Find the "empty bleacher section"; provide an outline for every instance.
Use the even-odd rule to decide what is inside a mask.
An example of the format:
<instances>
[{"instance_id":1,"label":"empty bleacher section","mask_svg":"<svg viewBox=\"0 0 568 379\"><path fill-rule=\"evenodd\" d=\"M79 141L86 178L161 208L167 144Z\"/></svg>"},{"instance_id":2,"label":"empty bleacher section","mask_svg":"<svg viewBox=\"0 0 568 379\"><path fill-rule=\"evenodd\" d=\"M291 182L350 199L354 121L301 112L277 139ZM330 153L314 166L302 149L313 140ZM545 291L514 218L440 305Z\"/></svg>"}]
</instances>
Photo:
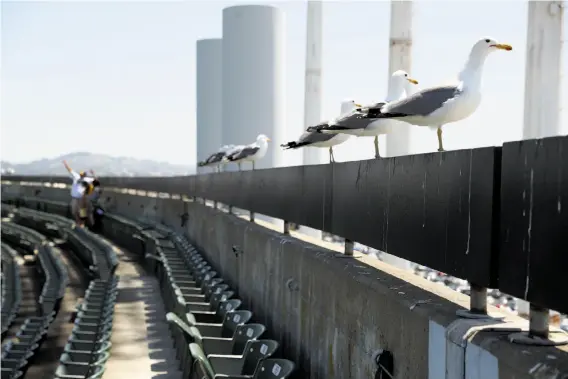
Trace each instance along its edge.
<instances>
[{"instance_id":1,"label":"empty bleacher section","mask_svg":"<svg viewBox=\"0 0 568 379\"><path fill-rule=\"evenodd\" d=\"M120 217L107 217L104 230L114 231L123 230L124 234L114 236L124 245L136 245L143 240L147 271L155 274L159 281L162 296L168 312L167 318L171 325L171 332L175 343L177 355L184 378L213 378L219 374L231 376L247 375L253 378L275 377L280 378L288 378L294 370L294 362L280 358L271 358L276 352L279 345L277 341L260 338L265 334L266 326L255 322L252 312L241 308L242 301L236 297L236 293L211 266L201 254L184 237L161 225L148 224L137 226L133 222Z\"/></svg>"},{"instance_id":2,"label":"empty bleacher section","mask_svg":"<svg viewBox=\"0 0 568 379\"><path fill-rule=\"evenodd\" d=\"M39 265L35 265L42 279L43 284L39 300L40 308L42 316L49 316L58 311L60 301L63 297L65 287L67 284L67 272L61 261L58 250L47 241L46 237L32 229L10 222L2 221L2 238L7 240L8 242L16 245L23 249L28 249L28 252L35 255L39 261Z\"/></svg>"},{"instance_id":3,"label":"empty bleacher section","mask_svg":"<svg viewBox=\"0 0 568 379\"><path fill-rule=\"evenodd\" d=\"M93 378L99 378L103 375L106 363L109 357L110 341L112 330L113 314L116 297L116 288L118 281L118 277L112 276L107 281L98 279L91 281L83 301L77 309L77 314L74 324L72 334L69 338L64 352L61 356L60 363L55 373L55 378L60 379Z\"/></svg>"},{"instance_id":4,"label":"empty bleacher section","mask_svg":"<svg viewBox=\"0 0 568 379\"><path fill-rule=\"evenodd\" d=\"M238 291L232 288L195 248L182 236L162 225L139 222L115 215L107 215L104 220L104 235L123 249L118 249L106 240L82 228L76 227L68 217L66 203L30 198L1 199L17 206L3 205L3 216L11 215L11 224L21 224L39 231L63 246L72 250L76 260L85 268L84 274L93 278L77 310L72 332L60 357L54 378L98 378L105 374L105 379L129 375L143 377L143 360L138 364L133 350L145 350L134 346L132 339L136 336L136 343L140 346L140 336L136 335L140 325L136 317L148 311L148 302L140 308L127 308L131 289L137 290L138 300L148 292L135 282L140 280L152 295L161 295L163 306L154 307L152 318L164 321L164 328L159 332L173 342L174 350L168 362L168 378L215 378L221 374L225 377L258 378L289 378L296 366L292 361L279 357L279 342L266 337L271 334L263 324L257 322L250 310L242 309L242 301L237 298ZM160 342L161 350L169 350L168 343ZM132 359L123 363L127 348ZM150 330L144 337L150 346ZM148 282L147 274L151 274L154 282ZM148 347L148 356L155 353Z\"/></svg>"},{"instance_id":5,"label":"empty bleacher section","mask_svg":"<svg viewBox=\"0 0 568 379\"><path fill-rule=\"evenodd\" d=\"M19 378L25 373L32 358L45 340L49 326L53 321L59 308L67 282L67 273L60 259L58 250L49 244L44 236L31 229L6 221L2 221L2 239L25 250L36 256L39 263L36 267L42 283L42 288L38 300L40 315L27 318L16 333L14 337L5 343L2 350L2 378Z\"/></svg>"},{"instance_id":6,"label":"empty bleacher section","mask_svg":"<svg viewBox=\"0 0 568 379\"><path fill-rule=\"evenodd\" d=\"M2 292L2 314L1 318L2 338L4 338L17 315L21 301L22 293L18 263L18 253L13 249L7 245L1 245L2 271L2 280L1 284Z\"/></svg>"},{"instance_id":7,"label":"empty bleacher section","mask_svg":"<svg viewBox=\"0 0 568 379\"><path fill-rule=\"evenodd\" d=\"M100 377L104 371L105 360L94 349L100 341L109 340L112 323L113 291L118 279L112 275L116 265L116 248L88 231L78 228L66 218L30 209L18 208L3 204L2 213L5 218L2 222L2 252L4 279L8 279L7 270L13 269L19 251L24 256L26 263L34 266L37 271L35 276L40 279L41 291L34 300L38 305L11 336L8 329L9 323L4 324L4 314L16 318L14 307L5 307L12 303L5 298L2 309L3 319L3 338L8 337L2 347L2 378L58 378L89 378ZM60 312L69 282L68 270L73 272L74 282L91 281L82 303L71 305L69 312ZM78 313L72 328L65 327L72 312ZM71 262L70 257L78 258L79 270ZM67 299L75 300L84 294L71 296L68 292ZM18 296L15 286L11 286L14 298ZM68 250L67 258L61 251ZM9 280L15 280L12 273Z\"/></svg>"}]
</instances>

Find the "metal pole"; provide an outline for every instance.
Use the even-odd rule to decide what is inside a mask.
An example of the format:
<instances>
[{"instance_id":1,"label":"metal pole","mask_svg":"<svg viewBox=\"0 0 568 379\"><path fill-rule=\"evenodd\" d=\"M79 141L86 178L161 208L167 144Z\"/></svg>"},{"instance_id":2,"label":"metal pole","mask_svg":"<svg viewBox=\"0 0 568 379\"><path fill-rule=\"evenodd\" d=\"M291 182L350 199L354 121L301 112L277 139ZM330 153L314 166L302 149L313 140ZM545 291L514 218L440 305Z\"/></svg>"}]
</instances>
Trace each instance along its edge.
<instances>
[{"instance_id":1,"label":"metal pole","mask_svg":"<svg viewBox=\"0 0 568 379\"><path fill-rule=\"evenodd\" d=\"M472 283L470 286L470 311L474 313L482 314L487 315L487 288L476 285Z\"/></svg>"},{"instance_id":2,"label":"metal pole","mask_svg":"<svg viewBox=\"0 0 568 379\"><path fill-rule=\"evenodd\" d=\"M350 239L345 239L344 248L344 254L349 256L353 256L354 245L353 241L349 240Z\"/></svg>"},{"instance_id":3,"label":"metal pole","mask_svg":"<svg viewBox=\"0 0 568 379\"><path fill-rule=\"evenodd\" d=\"M538 305L530 304L529 327L529 336L534 336L542 338L548 339L549 335L549 309L537 306Z\"/></svg>"},{"instance_id":4,"label":"metal pole","mask_svg":"<svg viewBox=\"0 0 568 379\"><path fill-rule=\"evenodd\" d=\"M283 233L287 235L291 234L290 233L290 223L288 221L284 221L283 229Z\"/></svg>"},{"instance_id":5,"label":"metal pole","mask_svg":"<svg viewBox=\"0 0 568 379\"><path fill-rule=\"evenodd\" d=\"M393 72L397 70L404 70L411 73L412 53L412 33L413 1L400 1L392 0L391 5L390 28L389 51L389 69L388 73L389 79ZM393 156L406 155L411 153L410 145L411 141L411 129L413 126L398 121L396 126L393 131L387 135L387 152L388 156Z\"/></svg>"},{"instance_id":6,"label":"metal pole","mask_svg":"<svg viewBox=\"0 0 568 379\"><path fill-rule=\"evenodd\" d=\"M470 283L470 309L459 310L455 313L460 317L474 319L482 319L491 318L487 312L487 288L477 285L473 283Z\"/></svg>"}]
</instances>

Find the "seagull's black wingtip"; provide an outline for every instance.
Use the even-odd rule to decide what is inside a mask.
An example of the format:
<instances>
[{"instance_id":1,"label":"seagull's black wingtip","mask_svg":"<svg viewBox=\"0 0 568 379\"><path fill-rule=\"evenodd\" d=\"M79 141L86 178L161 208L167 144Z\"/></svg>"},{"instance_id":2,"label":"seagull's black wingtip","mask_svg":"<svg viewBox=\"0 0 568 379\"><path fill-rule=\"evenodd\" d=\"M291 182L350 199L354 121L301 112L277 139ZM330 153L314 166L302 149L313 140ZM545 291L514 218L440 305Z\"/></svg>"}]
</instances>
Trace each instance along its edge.
<instances>
[{"instance_id":1,"label":"seagull's black wingtip","mask_svg":"<svg viewBox=\"0 0 568 379\"><path fill-rule=\"evenodd\" d=\"M296 142L294 141L290 142L289 142L285 144L281 144L280 146L285 149L290 149L296 147Z\"/></svg>"}]
</instances>

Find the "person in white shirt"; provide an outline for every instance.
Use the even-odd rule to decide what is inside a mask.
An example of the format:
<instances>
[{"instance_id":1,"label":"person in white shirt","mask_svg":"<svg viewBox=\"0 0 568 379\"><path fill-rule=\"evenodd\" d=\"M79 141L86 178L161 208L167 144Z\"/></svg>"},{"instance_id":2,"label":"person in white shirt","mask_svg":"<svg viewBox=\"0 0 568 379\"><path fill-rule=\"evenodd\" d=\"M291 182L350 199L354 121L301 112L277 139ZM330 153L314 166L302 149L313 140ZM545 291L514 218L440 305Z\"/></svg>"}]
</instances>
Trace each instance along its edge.
<instances>
[{"instance_id":1,"label":"person in white shirt","mask_svg":"<svg viewBox=\"0 0 568 379\"><path fill-rule=\"evenodd\" d=\"M87 200L89 187L94 178L87 177L86 173L83 170L78 173L69 166L66 161L62 161L65 167L71 175L73 182L71 188L71 211L78 225L83 225L83 219L88 216L81 213L86 213L88 207Z\"/></svg>"}]
</instances>

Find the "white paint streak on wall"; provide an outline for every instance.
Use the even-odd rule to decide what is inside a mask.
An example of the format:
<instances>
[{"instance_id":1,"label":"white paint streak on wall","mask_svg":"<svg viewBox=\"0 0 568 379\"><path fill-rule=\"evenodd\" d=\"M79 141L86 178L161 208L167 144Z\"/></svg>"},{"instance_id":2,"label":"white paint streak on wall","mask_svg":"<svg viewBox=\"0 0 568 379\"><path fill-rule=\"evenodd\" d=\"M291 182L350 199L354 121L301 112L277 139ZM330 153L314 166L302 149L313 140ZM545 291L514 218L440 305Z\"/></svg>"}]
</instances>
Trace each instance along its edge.
<instances>
[{"instance_id":1,"label":"white paint streak on wall","mask_svg":"<svg viewBox=\"0 0 568 379\"><path fill-rule=\"evenodd\" d=\"M466 368L465 379L498 379L499 375L498 360L493 354L474 344L468 342L466 349Z\"/></svg>"},{"instance_id":2,"label":"white paint streak on wall","mask_svg":"<svg viewBox=\"0 0 568 379\"><path fill-rule=\"evenodd\" d=\"M429 332L428 355L428 379L441 379L445 378L446 362L446 343L445 328L433 321L429 321Z\"/></svg>"}]
</instances>

